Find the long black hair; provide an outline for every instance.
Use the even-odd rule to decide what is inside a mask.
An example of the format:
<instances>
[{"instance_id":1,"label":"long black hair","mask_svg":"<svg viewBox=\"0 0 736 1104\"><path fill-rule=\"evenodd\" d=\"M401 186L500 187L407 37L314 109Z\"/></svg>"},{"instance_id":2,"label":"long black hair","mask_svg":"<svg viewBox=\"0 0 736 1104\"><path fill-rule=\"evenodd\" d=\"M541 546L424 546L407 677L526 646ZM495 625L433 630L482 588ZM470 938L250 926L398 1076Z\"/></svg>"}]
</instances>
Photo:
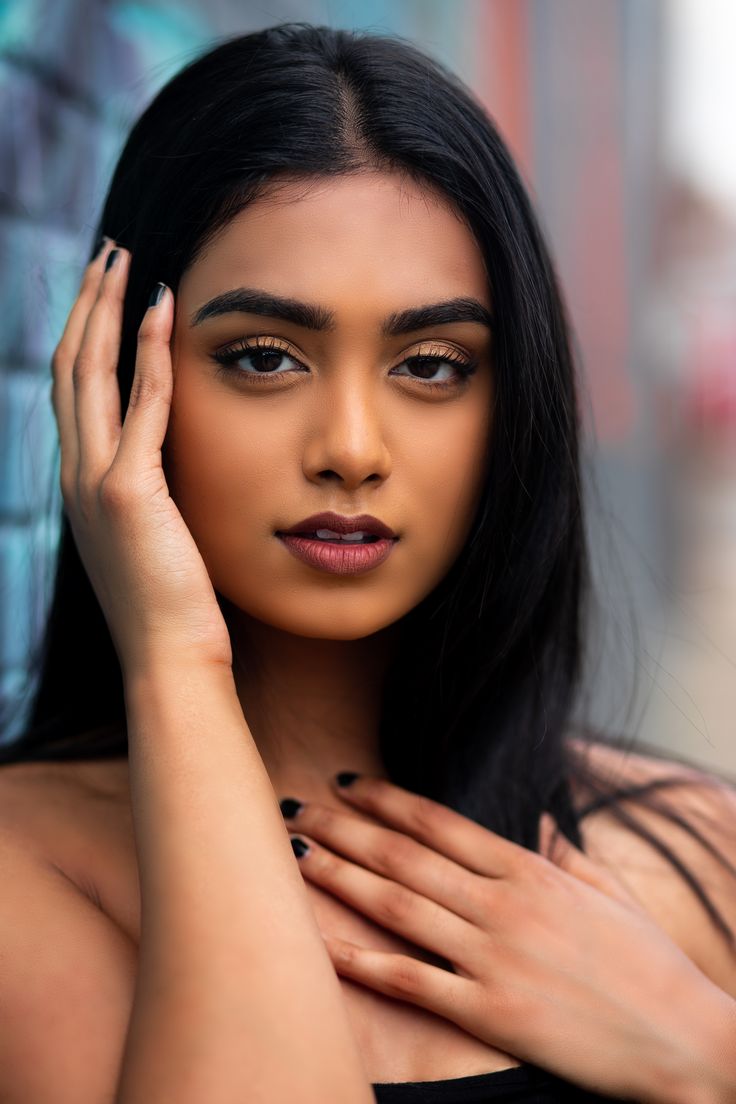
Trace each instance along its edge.
<instances>
[{"instance_id":1,"label":"long black hair","mask_svg":"<svg viewBox=\"0 0 736 1104\"><path fill-rule=\"evenodd\" d=\"M485 483L466 547L437 588L401 620L402 647L385 683L380 736L385 769L399 786L434 797L507 838L537 850L539 815L549 810L568 839L583 847L579 823L586 814L607 805L674 863L732 945L735 936L678 856L620 807L621 797L637 797L653 809L652 790L676 783L675 777L624 790L609 787L571 743L571 712L580 680L589 582L579 461L579 415L569 324L553 265L525 188L497 128L465 84L404 39L290 22L221 42L182 68L160 91L132 128L115 169L95 238L105 233L132 253L123 318L118 374L123 413L130 398L138 328L153 284L162 280L175 291L184 271L237 212L284 181L311 180L376 168L403 173L441 193L470 228L485 259L493 304L495 392L493 430L487 449ZM0 752L0 763L127 755L122 674L105 620L80 560L64 514L48 622L30 669L40 672L24 732ZM581 809L573 799L573 782L592 799ZM678 812L663 812L684 825Z\"/></svg>"}]
</instances>

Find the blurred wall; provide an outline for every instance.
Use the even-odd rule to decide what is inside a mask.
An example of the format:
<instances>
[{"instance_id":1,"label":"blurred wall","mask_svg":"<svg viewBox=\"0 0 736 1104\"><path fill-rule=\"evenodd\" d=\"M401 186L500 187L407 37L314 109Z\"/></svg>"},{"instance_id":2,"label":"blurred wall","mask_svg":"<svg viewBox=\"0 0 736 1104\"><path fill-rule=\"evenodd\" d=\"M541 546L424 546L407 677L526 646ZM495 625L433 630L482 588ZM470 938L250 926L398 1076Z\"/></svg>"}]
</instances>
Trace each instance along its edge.
<instances>
[{"instance_id":1,"label":"blurred wall","mask_svg":"<svg viewBox=\"0 0 736 1104\"><path fill-rule=\"evenodd\" d=\"M84 0L13 0L0 5L0 283L5 314L0 344L0 689L4 701L17 700L25 679L29 644L42 625L49 590L48 561L58 536L58 441L50 401L50 358L76 293L109 177L129 127L161 86L189 59L225 34L243 33L290 19L406 36L461 74L495 118L515 155L548 234L572 317L584 378L583 403L589 442L586 469L591 493L589 526L599 598L594 612L587 712L608 728L635 730L670 747L669 720L652 706L669 692L660 679L661 626L671 610L678 566L676 488L671 475L672 413L683 387L672 386L671 362L682 353L662 342L657 320L671 317L671 299L659 292L669 270L663 201L674 202L662 132L671 96L667 63L672 51L668 28L676 5L632 0L339 0L247 3L242 0L161 0L145 3ZM697 722L673 746L703 759ZM717 747L714 759L725 766L728 749Z\"/></svg>"}]
</instances>

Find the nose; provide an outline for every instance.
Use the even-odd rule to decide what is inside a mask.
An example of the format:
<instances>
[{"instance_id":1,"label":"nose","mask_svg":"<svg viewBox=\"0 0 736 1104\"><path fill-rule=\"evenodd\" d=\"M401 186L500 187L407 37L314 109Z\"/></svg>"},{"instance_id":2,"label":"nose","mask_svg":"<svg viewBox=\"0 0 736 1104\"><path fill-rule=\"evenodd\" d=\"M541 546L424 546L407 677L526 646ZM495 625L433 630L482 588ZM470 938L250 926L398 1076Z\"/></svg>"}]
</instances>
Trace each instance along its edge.
<instances>
[{"instance_id":1,"label":"nose","mask_svg":"<svg viewBox=\"0 0 736 1104\"><path fill-rule=\"evenodd\" d=\"M360 385L353 376L352 380L343 378L328 396L323 395L320 400L320 409L314 418L304 455L303 464L305 477L314 482L330 480L342 482L346 489L356 489L366 482L383 482L391 472L391 461L381 410L380 396L375 393L375 387Z\"/></svg>"}]
</instances>

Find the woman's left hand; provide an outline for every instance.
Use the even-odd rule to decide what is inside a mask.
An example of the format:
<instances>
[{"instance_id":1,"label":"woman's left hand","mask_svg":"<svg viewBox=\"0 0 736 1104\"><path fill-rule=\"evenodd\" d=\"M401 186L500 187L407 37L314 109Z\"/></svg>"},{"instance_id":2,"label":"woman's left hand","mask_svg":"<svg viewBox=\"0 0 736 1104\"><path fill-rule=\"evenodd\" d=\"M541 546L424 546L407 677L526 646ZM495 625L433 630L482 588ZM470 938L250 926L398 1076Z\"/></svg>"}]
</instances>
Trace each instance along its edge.
<instances>
[{"instance_id":1,"label":"woman's left hand","mask_svg":"<svg viewBox=\"0 0 736 1104\"><path fill-rule=\"evenodd\" d=\"M701 1084L699 1040L703 1013L717 1015L731 998L716 987L649 916L613 873L597 864L564 837L547 814L542 818L540 854L507 840L448 807L383 780L362 775L347 788L333 788L347 804L381 822L375 825L352 813L309 802L287 824L291 833L302 835L310 849L298 862L306 878L384 927L453 964L454 973L406 955L366 949L322 932L337 973L382 993L430 1010L493 1046L595 1092L654 1104L701 1098L688 1095L688 1086Z\"/></svg>"}]
</instances>

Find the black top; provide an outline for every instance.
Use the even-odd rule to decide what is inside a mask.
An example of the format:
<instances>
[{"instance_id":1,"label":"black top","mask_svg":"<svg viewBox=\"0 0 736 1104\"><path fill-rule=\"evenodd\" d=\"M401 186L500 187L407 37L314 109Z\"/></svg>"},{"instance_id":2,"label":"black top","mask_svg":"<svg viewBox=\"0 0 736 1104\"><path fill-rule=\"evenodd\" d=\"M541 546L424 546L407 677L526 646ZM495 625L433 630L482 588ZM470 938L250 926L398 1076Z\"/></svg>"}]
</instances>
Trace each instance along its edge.
<instances>
[{"instance_id":1,"label":"black top","mask_svg":"<svg viewBox=\"0 0 736 1104\"><path fill-rule=\"evenodd\" d=\"M523 1063L519 1066L472 1076L434 1081L372 1083L377 1104L485 1104L490 1101L496 1104L583 1104L595 1101L612 1101L613 1097L604 1097L574 1085L531 1064Z\"/></svg>"}]
</instances>

